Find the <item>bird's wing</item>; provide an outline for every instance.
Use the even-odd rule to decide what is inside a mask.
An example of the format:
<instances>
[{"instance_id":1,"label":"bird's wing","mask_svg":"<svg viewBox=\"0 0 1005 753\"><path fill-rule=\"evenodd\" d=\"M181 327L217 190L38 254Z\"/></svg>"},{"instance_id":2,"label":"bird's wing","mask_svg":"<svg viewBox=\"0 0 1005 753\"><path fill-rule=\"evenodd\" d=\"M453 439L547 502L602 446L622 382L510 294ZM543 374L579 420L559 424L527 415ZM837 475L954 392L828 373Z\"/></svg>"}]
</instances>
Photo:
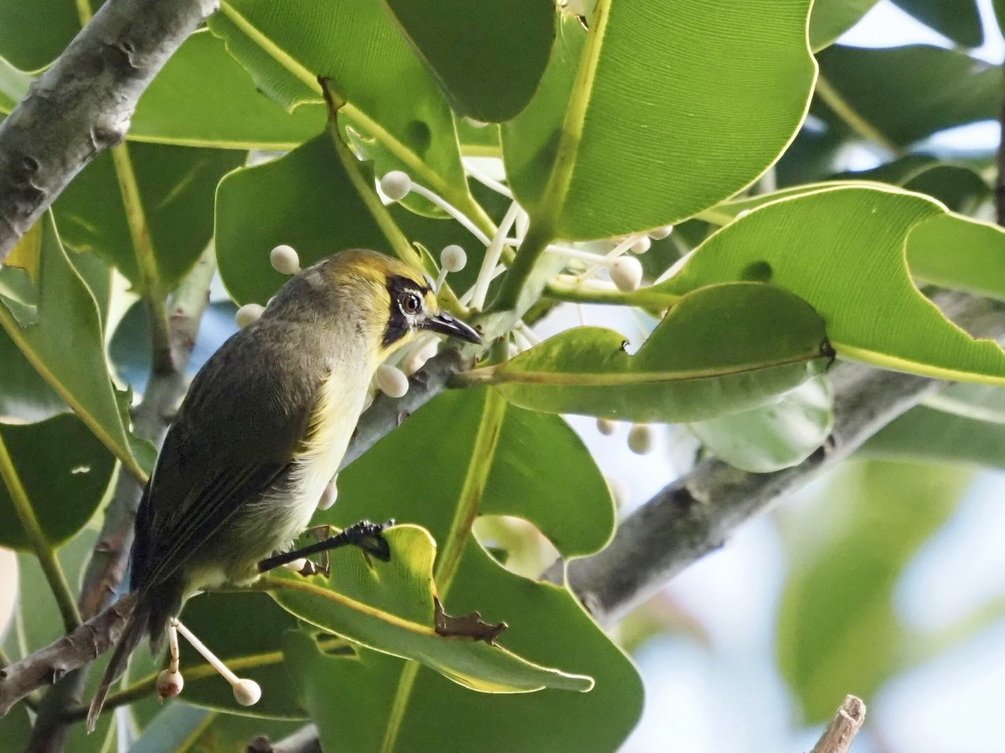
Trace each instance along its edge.
<instances>
[{"instance_id":1,"label":"bird's wing","mask_svg":"<svg viewBox=\"0 0 1005 753\"><path fill-rule=\"evenodd\" d=\"M133 557L132 588L152 587L169 579L203 543L226 534L221 529L243 505L256 500L274 484L291 463L306 433L318 388L326 373L318 368L286 369L287 358L305 358L310 345L285 337L270 337L267 347L240 332L220 349L197 375L176 421L167 435L138 514ZM235 370L244 370L237 378Z\"/></svg>"}]
</instances>

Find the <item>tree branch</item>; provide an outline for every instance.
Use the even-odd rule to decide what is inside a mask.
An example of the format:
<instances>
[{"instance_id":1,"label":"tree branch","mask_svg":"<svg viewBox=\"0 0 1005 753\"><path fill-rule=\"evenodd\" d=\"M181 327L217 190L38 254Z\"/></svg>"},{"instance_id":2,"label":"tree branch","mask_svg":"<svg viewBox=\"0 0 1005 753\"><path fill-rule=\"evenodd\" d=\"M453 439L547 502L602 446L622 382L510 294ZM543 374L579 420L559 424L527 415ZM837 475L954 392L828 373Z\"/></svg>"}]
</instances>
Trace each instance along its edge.
<instances>
[{"instance_id":1,"label":"tree branch","mask_svg":"<svg viewBox=\"0 0 1005 753\"><path fill-rule=\"evenodd\" d=\"M759 514L846 458L882 427L949 383L842 362L829 372L835 391L835 425L828 444L799 465L771 473L758 474L741 471L714 458L702 462L689 473L671 483L622 522L609 546L595 555L568 563L567 581L593 615L604 624L614 622L650 596L684 568L723 545L736 528L752 516ZM977 336L1005 339L1004 306L958 293L942 293L935 299L946 314ZM562 563L555 563L544 576L559 583L562 579Z\"/></svg>"},{"instance_id":2,"label":"tree branch","mask_svg":"<svg viewBox=\"0 0 1005 753\"><path fill-rule=\"evenodd\" d=\"M27 95L0 125L0 262L4 261L18 241L43 213L78 172L100 152L123 141L139 97L172 54L198 25L218 7L218 0L108 0L47 72L32 84Z\"/></svg>"},{"instance_id":3,"label":"tree branch","mask_svg":"<svg viewBox=\"0 0 1005 753\"><path fill-rule=\"evenodd\" d=\"M847 753L850 749L852 742L865 721L866 707L862 700L852 695L848 695L845 699L834 718L827 726L811 753Z\"/></svg>"}]
</instances>

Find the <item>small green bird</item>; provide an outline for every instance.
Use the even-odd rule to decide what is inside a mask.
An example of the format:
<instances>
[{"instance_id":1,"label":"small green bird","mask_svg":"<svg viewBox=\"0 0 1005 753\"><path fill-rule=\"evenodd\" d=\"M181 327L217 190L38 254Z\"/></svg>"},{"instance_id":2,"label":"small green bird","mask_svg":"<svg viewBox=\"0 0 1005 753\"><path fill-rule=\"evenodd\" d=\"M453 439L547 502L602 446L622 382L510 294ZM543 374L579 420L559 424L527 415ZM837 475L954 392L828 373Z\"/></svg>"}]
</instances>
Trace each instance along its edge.
<instances>
[{"instance_id":1,"label":"small green bird","mask_svg":"<svg viewBox=\"0 0 1005 753\"><path fill-rule=\"evenodd\" d=\"M481 339L473 328L439 310L430 282L417 269L373 251L353 250L338 253L297 274L276 295L259 320L232 336L199 371L167 435L139 507L131 556L131 589L137 600L90 708L87 727L93 728L111 683L121 674L133 650L145 635L156 648L187 597L207 588L252 583L260 574L257 563L287 548L303 532L342 459L361 412L375 371L390 354L426 330L477 343Z\"/></svg>"}]
</instances>

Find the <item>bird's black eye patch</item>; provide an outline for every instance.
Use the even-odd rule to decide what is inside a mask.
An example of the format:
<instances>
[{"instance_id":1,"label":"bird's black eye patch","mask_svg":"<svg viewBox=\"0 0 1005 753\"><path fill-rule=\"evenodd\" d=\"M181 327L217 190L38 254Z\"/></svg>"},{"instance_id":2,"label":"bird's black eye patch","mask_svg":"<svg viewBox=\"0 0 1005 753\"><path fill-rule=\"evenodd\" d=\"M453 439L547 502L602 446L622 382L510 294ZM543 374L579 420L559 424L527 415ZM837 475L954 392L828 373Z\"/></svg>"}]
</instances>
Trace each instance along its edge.
<instances>
[{"instance_id":1,"label":"bird's black eye patch","mask_svg":"<svg viewBox=\"0 0 1005 753\"><path fill-rule=\"evenodd\" d=\"M415 318L423 313L424 306L423 302L425 294L429 292L430 288L406 277L396 276L388 278L387 288L391 299L388 323L382 343L384 347L388 347L401 338L411 329L415 327Z\"/></svg>"}]
</instances>

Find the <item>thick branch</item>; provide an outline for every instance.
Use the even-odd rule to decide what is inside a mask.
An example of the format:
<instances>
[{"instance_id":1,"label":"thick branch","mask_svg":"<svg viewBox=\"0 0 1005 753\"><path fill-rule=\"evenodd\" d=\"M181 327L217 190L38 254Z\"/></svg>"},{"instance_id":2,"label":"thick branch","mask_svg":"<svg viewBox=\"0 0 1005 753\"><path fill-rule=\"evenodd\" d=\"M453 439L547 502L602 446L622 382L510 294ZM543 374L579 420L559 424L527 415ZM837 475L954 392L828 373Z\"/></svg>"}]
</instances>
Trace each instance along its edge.
<instances>
[{"instance_id":1,"label":"thick branch","mask_svg":"<svg viewBox=\"0 0 1005 753\"><path fill-rule=\"evenodd\" d=\"M595 617L606 624L615 621L654 593L680 571L704 555L722 546L739 525L816 478L819 474L845 459L878 430L948 383L841 362L830 373L835 391L835 425L829 443L801 464L773 473L758 474L741 471L713 458L703 462L686 475L674 481L622 522L612 542L600 553L568 564L567 581ZM1005 317L999 305L960 294L944 293L936 299L949 316L978 337L1005 338ZM552 580L561 580L561 567L557 562L545 576Z\"/></svg>"},{"instance_id":2,"label":"thick branch","mask_svg":"<svg viewBox=\"0 0 1005 753\"><path fill-rule=\"evenodd\" d=\"M139 97L181 43L218 5L218 0L109 0L46 73L33 83L28 94L0 125L0 262L82 168L100 152L123 141Z\"/></svg>"}]
</instances>

